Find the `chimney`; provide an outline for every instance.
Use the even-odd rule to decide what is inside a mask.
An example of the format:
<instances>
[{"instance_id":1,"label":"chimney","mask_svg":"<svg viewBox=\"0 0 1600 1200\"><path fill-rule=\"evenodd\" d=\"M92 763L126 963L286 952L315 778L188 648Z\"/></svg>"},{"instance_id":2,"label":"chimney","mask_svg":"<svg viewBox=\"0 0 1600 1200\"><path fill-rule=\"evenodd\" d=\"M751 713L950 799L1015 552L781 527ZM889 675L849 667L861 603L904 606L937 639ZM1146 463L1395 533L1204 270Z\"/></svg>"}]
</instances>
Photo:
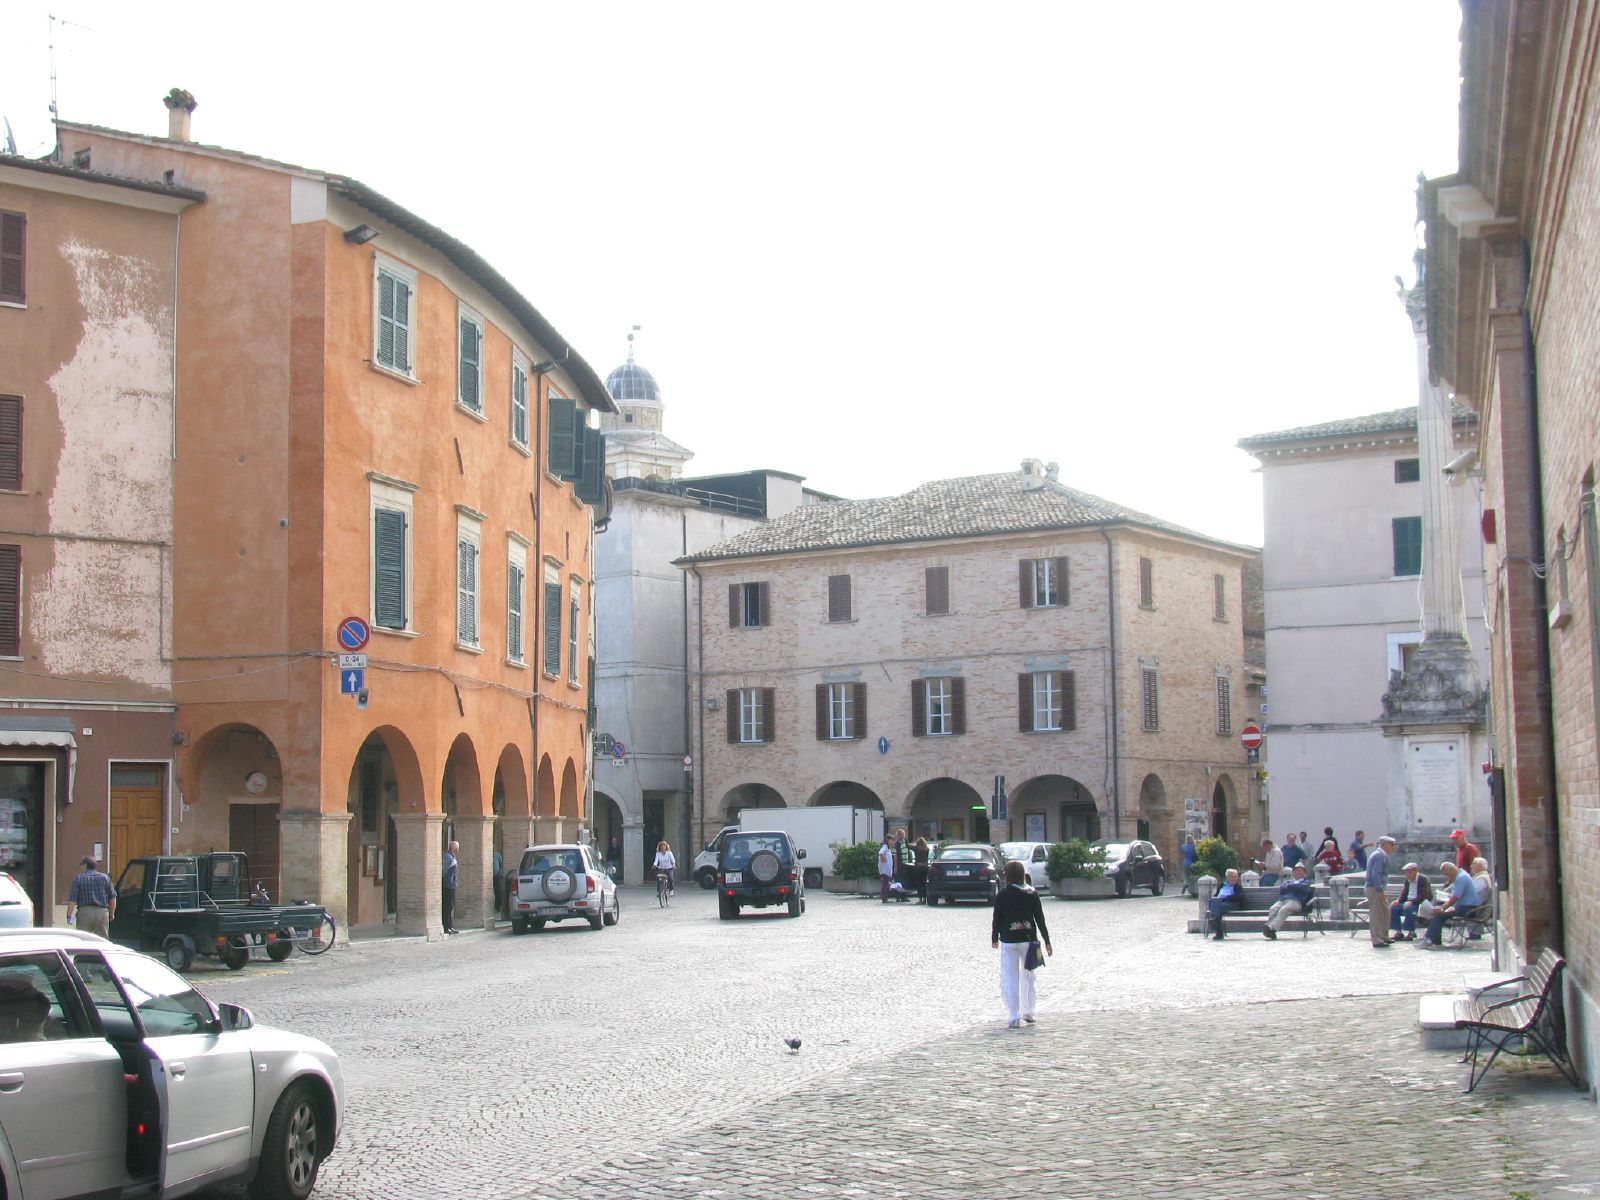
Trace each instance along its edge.
<instances>
[{"instance_id":1,"label":"chimney","mask_svg":"<svg viewBox=\"0 0 1600 1200\"><path fill-rule=\"evenodd\" d=\"M187 142L191 140L190 131L192 112L197 106L197 102L191 92L178 88L174 88L162 99L169 111L169 140Z\"/></svg>"},{"instance_id":2,"label":"chimney","mask_svg":"<svg viewBox=\"0 0 1600 1200\"><path fill-rule=\"evenodd\" d=\"M1037 459L1029 458L1022 461L1022 487L1024 491L1037 491L1043 487L1043 463Z\"/></svg>"},{"instance_id":3,"label":"chimney","mask_svg":"<svg viewBox=\"0 0 1600 1200\"><path fill-rule=\"evenodd\" d=\"M1059 477L1059 464L1055 462L1046 463L1045 471L1046 477L1050 482L1057 482Z\"/></svg>"}]
</instances>

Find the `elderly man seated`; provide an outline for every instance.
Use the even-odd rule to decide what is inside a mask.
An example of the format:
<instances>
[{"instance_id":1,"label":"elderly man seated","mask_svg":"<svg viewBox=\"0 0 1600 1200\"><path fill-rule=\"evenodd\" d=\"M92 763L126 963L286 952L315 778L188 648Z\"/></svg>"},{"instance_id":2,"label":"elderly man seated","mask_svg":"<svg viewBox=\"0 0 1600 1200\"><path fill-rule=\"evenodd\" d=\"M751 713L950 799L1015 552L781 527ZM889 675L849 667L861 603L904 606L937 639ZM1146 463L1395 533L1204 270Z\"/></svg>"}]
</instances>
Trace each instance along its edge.
<instances>
[{"instance_id":1,"label":"elderly man seated","mask_svg":"<svg viewBox=\"0 0 1600 1200\"><path fill-rule=\"evenodd\" d=\"M1242 907L1243 893L1238 870L1229 868L1226 872L1224 881L1219 887L1209 906L1210 924L1214 931L1212 935L1212 940L1223 940L1225 936L1223 916L1227 911L1236 911Z\"/></svg>"},{"instance_id":2,"label":"elderly man seated","mask_svg":"<svg viewBox=\"0 0 1600 1200\"><path fill-rule=\"evenodd\" d=\"M1416 937L1415 928L1418 910L1422 903L1432 901L1433 891L1430 881L1421 874L1417 862L1408 862L1403 868L1404 882L1401 893L1390 912L1390 928L1396 940L1414 941Z\"/></svg>"},{"instance_id":3,"label":"elderly man seated","mask_svg":"<svg viewBox=\"0 0 1600 1200\"><path fill-rule=\"evenodd\" d=\"M1261 844L1264 857L1254 860L1254 864L1261 872L1259 880L1260 886L1272 886L1278 883L1285 865L1284 853L1276 847L1270 838L1263 838Z\"/></svg>"},{"instance_id":4,"label":"elderly man seated","mask_svg":"<svg viewBox=\"0 0 1600 1200\"><path fill-rule=\"evenodd\" d=\"M1459 869L1454 862L1447 861L1440 866L1448 895L1442 901L1434 903L1434 911L1420 945L1424 949L1437 949L1441 946L1443 928L1446 922L1477 907L1477 891L1469 874Z\"/></svg>"},{"instance_id":5,"label":"elderly man seated","mask_svg":"<svg viewBox=\"0 0 1600 1200\"><path fill-rule=\"evenodd\" d=\"M1279 885L1280 899L1270 907L1262 936L1274 941L1288 917L1308 910L1312 902L1312 884L1306 873L1304 864L1296 862L1290 876Z\"/></svg>"}]
</instances>

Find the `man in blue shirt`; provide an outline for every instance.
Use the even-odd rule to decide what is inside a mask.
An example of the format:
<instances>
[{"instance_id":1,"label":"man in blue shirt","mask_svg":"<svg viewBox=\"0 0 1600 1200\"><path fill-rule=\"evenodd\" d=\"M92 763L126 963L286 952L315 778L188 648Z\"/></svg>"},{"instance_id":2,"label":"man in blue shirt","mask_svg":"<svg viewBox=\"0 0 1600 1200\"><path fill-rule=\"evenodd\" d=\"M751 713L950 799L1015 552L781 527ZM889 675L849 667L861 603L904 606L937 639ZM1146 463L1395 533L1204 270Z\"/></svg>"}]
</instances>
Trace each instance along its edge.
<instances>
[{"instance_id":1,"label":"man in blue shirt","mask_svg":"<svg viewBox=\"0 0 1600 1200\"><path fill-rule=\"evenodd\" d=\"M1276 940L1277 934L1288 917L1308 910L1312 902L1313 886L1306 874L1304 864L1296 862L1290 876L1279 885L1280 898L1269 910L1263 936L1270 940Z\"/></svg>"},{"instance_id":2,"label":"man in blue shirt","mask_svg":"<svg viewBox=\"0 0 1600 1200\"><path fill-rule=\"evenodd\" d=\"M1227 869L1223 883L1218 889L1209 906L1210 919L1214 932L1211 940L1223 940L1225 935L1223 921L1224 913L1231 910L1238 910L1242 905L1243 896L1238 869Z\"/></svg>"},{"instance_id":3,"label":"man in blue shirt","mask_svg":"<svg viewBox=\"0 0 1600 1200\"><path fill-rule=\"evenodd\" d=\"M1469 874L1459 869L1454 862L1444 862L1440 868L1448 894L1443 902L1436 904L1435 910L1420 945L1424 949L1438 949L1441 943L1443 926L1452 914L1463 912L1476 905L1476 890Z\"/></svg>"},{"instance_id":4,"label":"man in blue shirt","mask_svg":"<svg viewBox=\"0 0 1600 1200\"><path fill-rule=\"evenodd\" d=\"M1358 868L1365 869L1368 863L1368 856L1367 851L1371 844L1364 842L1364 831L1357 830L1349 846L1346 857Z\"/></svg>"},{"instance_id":5,"label":"man in blue shirt","mask_svg":"<svg viewBox=\"0 0 1600 1200\"><path fill-rule=\"evenodd\" d=\"M84 931L107 937L110 918L114 915L116 900L115 889L109 877L97 869L97 862L93 857L85 856L80 862L84 869L72 879L68 900L68 921Z\"/></svg>"},{"instance_id":6,"label":"man in blue shirt","mask_svg":"<svg viewBox=\"0 0 1600 1200\"><path fill-rule=\"evenodd\" d=\"M455 934L457 931L453 924L455 899L459 874L458 854L459 850L459 841L452 840L448 844L443 860L442 883L442 921L443 929L446 934Z\"/></svg>"},{"instance_id":7,"label":"man in blue shirt","mask_svg":"<svg viewBox=\"0 0 1600 1200\"><path fill-rule=\"evenodd\" d=\"M1370 937L1373 948L1386 948L1390 946L1390 903L1386 892L1388 874L1387 863L1388 853L1396 844L1395 839L1387 835L1379 837L1376 847L1366 861L1365 890L1368 903ZM1361 833L1359 830L1352 844L1353 849L1361 845Z\"/></svg>"},{"instance_id":8,"label":"man in blue shirt","mask_svg":"<svg viewBox=\"0 0 1600 1200\"><path fill-rule=\"evenodd\" d=\"M1298 844L1296 834L1292 832L1286 834L1282 852L1284 869L1292 872L1295 865L1306 861L1309 857L1307 850Z\"/></svg>"}]
</instances>

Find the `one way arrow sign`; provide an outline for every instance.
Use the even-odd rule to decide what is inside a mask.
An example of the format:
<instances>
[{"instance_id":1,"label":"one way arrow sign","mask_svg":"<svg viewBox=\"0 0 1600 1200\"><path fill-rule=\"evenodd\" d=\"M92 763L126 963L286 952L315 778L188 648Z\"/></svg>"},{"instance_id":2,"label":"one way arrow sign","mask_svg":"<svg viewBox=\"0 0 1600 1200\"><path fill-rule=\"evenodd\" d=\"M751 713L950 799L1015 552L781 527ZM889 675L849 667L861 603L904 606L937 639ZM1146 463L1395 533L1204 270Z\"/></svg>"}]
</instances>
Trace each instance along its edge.
<instances>
[{"instance_id":1,"label":"one way arrow sign","mask_svg":"<svg viewBox=\"0 0 1600 1200\"><path fill-rule=\"evenodd\" d=\"M364 670L354 669L341 671L341 694L356 695L364 689Z\"/></svg>"}]
</instances>

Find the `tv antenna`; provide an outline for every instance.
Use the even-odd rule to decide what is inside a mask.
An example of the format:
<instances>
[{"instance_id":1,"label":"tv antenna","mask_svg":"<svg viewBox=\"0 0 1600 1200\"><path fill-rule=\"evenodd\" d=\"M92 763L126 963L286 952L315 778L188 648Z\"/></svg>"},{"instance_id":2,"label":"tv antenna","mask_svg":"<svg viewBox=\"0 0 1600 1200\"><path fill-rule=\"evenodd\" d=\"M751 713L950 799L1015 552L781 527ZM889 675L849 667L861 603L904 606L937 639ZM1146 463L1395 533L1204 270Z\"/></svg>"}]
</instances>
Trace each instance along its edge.
<instances>
[{"instance_id":1,"label":"tv antenna","mask_svg":"<svg viewBox=\"0 0 1600 1200\"><path fill-rule=\"evenodd\" d=\"M628 362L634 361L634 345L635 335L642 330L642 326L638 324L631 325L631 332L627 335L628 349Z\"/></svg>"},{"instance_id":2,"label":"tv antenna","mask_svg":"<svg viewBox=\"0 0 1600 1200\"><path fill-rule=\"evenodd\" d=\"M49 110L53 121L59 117L58 94L58 80L55 62L55 40L58 25L92 31L88 26L49 14L50 29L48 42L50 81L50 101Z\"/></svg>"}]
</instances>

